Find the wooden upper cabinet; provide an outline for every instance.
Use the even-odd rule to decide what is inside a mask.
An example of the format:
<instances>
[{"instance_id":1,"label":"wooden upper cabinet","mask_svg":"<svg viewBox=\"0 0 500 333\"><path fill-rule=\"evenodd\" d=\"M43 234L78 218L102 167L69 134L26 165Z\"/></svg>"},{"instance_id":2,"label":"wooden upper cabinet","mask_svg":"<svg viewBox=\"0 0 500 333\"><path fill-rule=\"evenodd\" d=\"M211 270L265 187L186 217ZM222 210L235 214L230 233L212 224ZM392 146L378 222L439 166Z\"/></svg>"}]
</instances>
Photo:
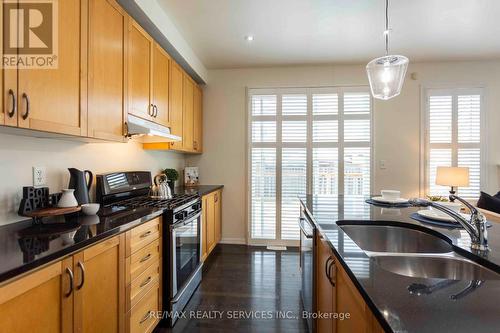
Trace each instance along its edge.
<instances>
[{"instance_id":1,"label":"wooden upper cabinet","mask_svg":"<svg viewBox=\"0 0 500 333\"><path fill-rule=\"evenodd\" d=\"M49 333L56 332L68 333L73 331L73 294L70 285L70 274L73 274L72 265L72 258L57 262L19 279L0 287L0 313L1 331L10 333L43 332Z\"/></svg>"},{"instance_id":2,"label":"wooden upper cabinet","mask_svg":"<svg viewBox=\"0 0 500 333\"><path fill-rule=\"evenodd\" d=\"M116 141L124 141L123 128L125 112L124 86L125 70L126 34L128 30L128 16L114 0L89 0L89 33L88 104L88 136L101 139Z\"/></svg>"},{"instance_id":3,"label":"wooden upper cabinet","mask_svg":"<svg viewBox=\"0 0 500 333\"><path fill-rule=\"evenodd\" d=\"M155 107L154 121L165 126L169 126L169 81L170 59L169 55L165 52L161 46L155 43L153 54L153 103Z\"/></svg>"},{"instance_id":4,"label":"wooden upper cabinet","mask_svg":"<svg viewBox=\"0 0 500 333\"><path fill-rule=\"evenodd\" d=\"M74 255L75 282L74 311L75 331L84 333L101 332L123 332L125 325L124 319L125 307L125 234L118 236L93 246Z\"/></svg>"},{"instance_id":5,"label":"wooden upper cabinet","mask_svg":"<svg viewBox=\"0 0 500 333\"><path fill-rule=\"evenodd\" d=\"M193 151L194 147L194 88L195 84L187 74L184 74L183 85L183 150L188 151Z\"/></svg>"},{"instance_id":6,"label":"wooden upper cabinet","mask_svg":"<svg viewBox=\"0 0 500 333\"><path fill-rule=\"evenodd\" d=\"M87 136L86 84L87 70L87 0L75 0L73 1L58 1L57 19L58 25L58 67L54 69L18 69L18 126L38 130L82 136Z\"/></svg>"},{"instance_id":7,"label":"wooden upper cabinet","mask_svg":"<svg viewBox=\"0 0 500 333\"><path fill-rule=\"evenodd\" d=\"M194 95L194 130L193 147L195 152L202 153L202 129L203 125L202 108L202 88L195 84Z\"/></svg>"},{"instance_id":8,"label":"wooden upper cabinet","mask_svg":"<svg viewBox=\"0 0 500 333\"><path fill-rule=\"evenodd\" d=\"M152 108L152 71L153 51L154 41L151 36L144 31L134 20L130 19L129 28L128 63L128 113L132 114L147 120L151 120Z\"/></svg>"},{"instance_id":9,"label":"wooden upper cabinet","mask_svg":"<svg viewBox=\"0 0 500 333\"><path fill-rule=\"evenodd\" d=\"M179 65L173 61L171 61L170 72L170 83L169 106L170 122L171 130L172 134L183 137L183 72ZM181 140L180 142L175 142L170 144L171 147L175 149L181 149L183 144Z\"/></svg>"}]
</instances>

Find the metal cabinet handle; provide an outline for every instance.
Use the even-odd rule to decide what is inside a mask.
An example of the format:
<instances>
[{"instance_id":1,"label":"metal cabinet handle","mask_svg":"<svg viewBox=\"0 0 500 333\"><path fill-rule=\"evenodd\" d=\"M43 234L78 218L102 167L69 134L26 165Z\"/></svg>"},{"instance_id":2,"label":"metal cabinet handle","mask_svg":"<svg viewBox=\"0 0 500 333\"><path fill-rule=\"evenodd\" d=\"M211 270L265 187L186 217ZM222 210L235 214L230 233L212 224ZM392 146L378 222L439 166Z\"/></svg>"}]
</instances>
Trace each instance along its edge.
<instances>
[{"instance_id":1,"label":"metal cabinet handle","mask_svg":"<svg viewBox=\"0 0 500 333\"><path fill-rule=\"evenodd\" d=\"M153 117L154 112L153 108L154 110L154 105L152 104L151 103L148 107L148 115L152 117Z\"/></svg>"},{"instance_id":2,"label":"metal cabinet handle","mask_svg":"<svg viewBox=\"0 0 500 333\"><path fill-rule=\"evenodd\" d=\"M150 310L148 311L147 312L140 321L139 324L142 324L150 318L151 311Z\"/></svg>"},{"instance_id":3,"label":"metal cabinet handle","mask_svg":"<svg viewBox=\"0 0 500 333\"><path fill-rule=\"evenodd\" d=\"M329 281L332 286L335 286L335 282L332 280L331 271L332 266L336 265L335 264L335 259L331 257L328 259L331 259L330 263L327 267L327 274Z\"/></svg>"},{"instance_id":4,"label":"metal cabinet handle","mask_svg":"<svg viewBox=\"0 0 500 333\"><path fill-rule=\"evenodd\" d=\"M329 266L329 262L333 259L330 257L326 260L325 265L325 273L328 279L330 280L329 269L328 271Z\"/></svg>"},{"instance_id":5,"label":"metal cabinet handle","mask_svg":"<svg viewBox=\"0 0 500 333\"><path fill-rule=\"evenodd\" d=\"M142 288L147 285L151 282L152 278L150 275L149 277L140 284L140 288Z\"/></svg>"},{"instance_id":6,"label":"metal cabinet handle","mask_svg":"<svg viewBox=\"0 0 500 333\"><path fill-rule=\"evenodd\" d=\"M14 91L11 89L9 89L8 93L12 98L12 106L11 111L7 113L9 117L10 118L11 118L15 115L17 107L16 98Z\"/></svg>"},{"instance_id":7,"label":"metal cabinet handle","mask_svg":"<svg viewBox=\"0 0 500 333\"><path fill-rule=\"evenodd\" d=\"M24 115L22 115L23 120L26 120L28 118L30 111L30 101L28 96L25 92L24 94L23 92L22 97L26 102L26 111Z\"/></svg>"},{"instance_id":8,"label":"metal cabinet handle","mask_svg":"<svg viewBox=\"0 0 500 333\"><path fill-rule=\"evenodd\" d=\"M78 261L77 266L80 268L81 272L81 280L80 284L75 288L78 290L79 290L84 286L85 280L85 268L82 262Z\"/></svg>"},{"instance_id":9,"label":"metal cabinet handle","mask_svg":"<svg viewBox=\"0 0 500 333\"><path fill-rule=\"evenodd\" d=\"M69 297L72 293L73 292L73 288L74 276L72 270L70 268L66 268L66 272L69 276L70 279L69 284L69 290L65 295L65 297Z\"/></svg>"},{"instance_id":10,"label":"metal cabinet handle","mask_svg":"<svg viewBox=\"0 0 500 333\"><path fill-rule=\"evenodd\" d=\"M148 236L153 232L150 231L148 231L140 235L140 238L144 238Z\"/></svg>"},{"instance_id":11,"label":"metal cabinet handle","mask_svg":"<svg viewBox=\"0 0 500 333\"><path fill-rule=\"evenodd\" d=\"M157 105L154 105L153 109L154 113L153 117L156 118L158 115L158 109Z\"/></svg>"},{"instance_id":12,"label":"metal cabinet handle","mask_svg":"<svg viewBox=\"0 0 500 333\"><path fill-rule=\"evenodd\" d=\"M151 254L150 253L144 257L140 260L140 263L142 263L150 259L151 258Z\"/></svg>"}]
</instances>

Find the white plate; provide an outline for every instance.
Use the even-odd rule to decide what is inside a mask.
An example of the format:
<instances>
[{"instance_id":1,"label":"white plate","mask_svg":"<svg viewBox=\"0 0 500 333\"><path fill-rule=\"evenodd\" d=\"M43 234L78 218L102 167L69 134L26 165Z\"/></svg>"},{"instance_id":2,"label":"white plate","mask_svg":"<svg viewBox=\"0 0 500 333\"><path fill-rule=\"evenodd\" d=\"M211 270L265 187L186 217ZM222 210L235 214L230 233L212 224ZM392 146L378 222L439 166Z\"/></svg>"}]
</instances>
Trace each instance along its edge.
<instances>
[{"instance_id":1,"label":"white plate","mask_svg":"<svg viewBox=\"0 0 500 333\"><path fill-rule=\"evenodd\" d=\"M435 210L421 210L416 213L419 215L432 220L446 222L450 222L457 223L453 217L444 214L440 212L436 212ZM470 219L470 215L466 214L460 213L462 216L468 220Z\"/></svg>"},{"instance_id":2,"label":"white plate","mask_svg":"<svg viewBox=\"0 0 500 333\"><path fill-rule=\"evenodd\" d=\"M388 204L397 204L408 203L408 199L403 198L393 199L386 199L381 196L376 196L378 197L372 197L371 200L376 202Z\"/></svg>"}]
</instances>

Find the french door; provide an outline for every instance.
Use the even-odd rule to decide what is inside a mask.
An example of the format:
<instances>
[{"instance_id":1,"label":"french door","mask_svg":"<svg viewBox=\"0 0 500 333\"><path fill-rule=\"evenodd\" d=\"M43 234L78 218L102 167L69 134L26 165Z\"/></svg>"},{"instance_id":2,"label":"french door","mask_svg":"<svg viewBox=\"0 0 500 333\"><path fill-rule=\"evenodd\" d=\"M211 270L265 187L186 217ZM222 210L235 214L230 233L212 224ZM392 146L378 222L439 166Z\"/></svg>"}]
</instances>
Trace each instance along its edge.
<instances>
[{"instance_id":1,"label":"french door","mask_svg":"<svg viewBox=\"0 0 500 333\"><path fill-rule=\"evenodd\" d=\"M368 87L325 87L321 88L248 89L248 167L249 243L254 244L296 244L299 238L299 229L297 221L299 216L299 197L311 194L318 198L324 197L326 202L342 193L352 197L369 195L371 187L371 171L372 103Z\"/></svg>"}]
</instances>

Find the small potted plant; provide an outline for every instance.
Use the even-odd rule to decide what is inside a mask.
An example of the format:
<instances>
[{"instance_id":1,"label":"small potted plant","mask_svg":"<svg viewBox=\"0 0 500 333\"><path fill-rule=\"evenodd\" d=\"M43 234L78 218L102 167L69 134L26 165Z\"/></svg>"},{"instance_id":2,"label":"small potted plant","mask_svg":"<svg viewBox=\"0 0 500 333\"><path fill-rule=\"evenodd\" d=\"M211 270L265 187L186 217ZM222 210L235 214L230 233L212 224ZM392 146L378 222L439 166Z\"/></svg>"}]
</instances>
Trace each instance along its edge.
<instances>
[{"instance_id":1,"label":"small potted plant","mask_svg":"<svg viewBox=\"0 0 500 333\"><path fill-rule=\"evenodd\" d=\"M172 192L173 193L174 193L175 187L175 181L177 181L179 177L179 174L176 169L174 169L168 168L164 170L164 174L167 176L168 182L168 186L171 188Z\"/></svg>"}]
</instances>

